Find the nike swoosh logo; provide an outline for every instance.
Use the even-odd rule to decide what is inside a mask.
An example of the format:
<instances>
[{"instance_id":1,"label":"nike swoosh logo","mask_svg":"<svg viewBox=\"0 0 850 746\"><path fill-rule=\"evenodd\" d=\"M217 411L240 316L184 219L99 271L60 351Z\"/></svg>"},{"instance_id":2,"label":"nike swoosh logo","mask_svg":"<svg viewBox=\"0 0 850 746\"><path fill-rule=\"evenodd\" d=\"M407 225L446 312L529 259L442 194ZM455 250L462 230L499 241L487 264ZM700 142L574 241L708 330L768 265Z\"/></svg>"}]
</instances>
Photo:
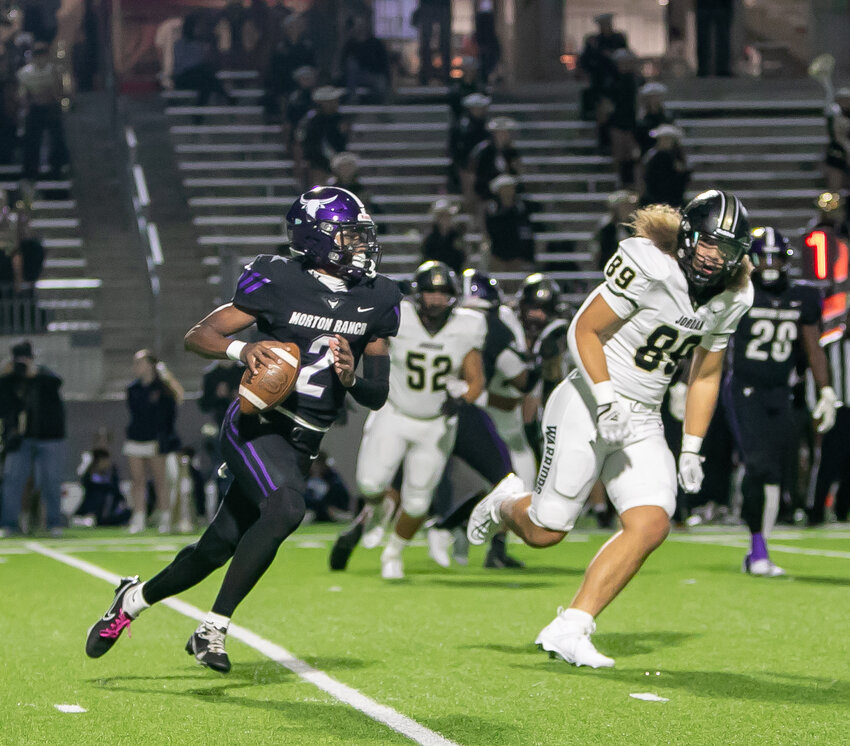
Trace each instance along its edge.
<instances>
[{"instance_id":1,"label":"nike swoosh logo","mask_svg":"<svg viewBox=\"0 0 850 746\"><path fill-rule=\"evenodd\" d=\"M105 621L110 621L115 618L116 614L115 612L107 612L102 616L102 620Z\"/></svg>"},{"instance_id":2,"label":"nike swoosh logo","mask_svg":"<svg viewBox=\"0 0 850 746\"><path fill-rule=\"evenodd\" d=\"M357 312L365 312L369 311L374 310L374 307L370 307L362 308L364 307L357 307Z\"/></svg>"}]
</instances>

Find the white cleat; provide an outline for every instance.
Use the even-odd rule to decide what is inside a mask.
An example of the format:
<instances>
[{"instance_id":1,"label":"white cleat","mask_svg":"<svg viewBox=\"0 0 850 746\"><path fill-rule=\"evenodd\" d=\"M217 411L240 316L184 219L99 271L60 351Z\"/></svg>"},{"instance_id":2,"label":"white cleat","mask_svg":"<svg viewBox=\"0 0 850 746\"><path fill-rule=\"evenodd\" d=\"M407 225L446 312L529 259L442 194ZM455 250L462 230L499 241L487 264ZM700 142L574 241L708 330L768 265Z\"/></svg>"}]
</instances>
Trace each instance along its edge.
<instances>
[{"instance_id":1,"label":"white cleat","mask_svg":"<svg viewBox=\"0 0 850 746\"><path fill-rule=\"evenodd\" d=\"M500 530L501 524L500 508L502 503L506 498L527 492L524 484L519 477L512 473L499 482L488 495L477 504L473 510L468 522L467 535L469 542L474 545L484 544L487 540Z\"/></svg>"},{"instance_id":2,"label":"white cleat","mask_svg":"<svg viewBox=\"0 0 850 746\"><path fill-rule=\"evenodd\" d=\"M379 546L382 542L387 529L395 512L396 504L391 498L385 497L380 503L375 506L371 516L366 522L361 540L362 546L367 549L373 549Z\"/></svg>"},{"instance_id":3,"label":"white cleat","mask_svg":"<svg viewBox=\"0 0 850 746\"><path fill-rule=\"evenodd\" d=\"M593 668L601 668L614 667L615 660L598 652L589 638L596 628L595 623L582 624L572 620L567 620L562 616L564 609L559 609L558 614L554 620L541 630L534 642L543 650L549 652L551 658L558 657L566 662L578 666L587 666Z\"/></svg>"},{"instance_id":4,"label":"white cleat","mask_svg":"<svg viewBox=\"0 0 850 746\"><path fill-rule=\"evenodd\" d=\"M756 560L751 560L748 554L743 561L742 572L755 576L766 577L780 577L786 575L784 569L776 565L768 558L764 558Z\"/></svg>"},{"instance_id":5,"label":"white cleat","mask_svg":"<svg viewBox=\"0 0 850 746\"><path fill-rule=\"evenodd\" d=\"M381 561L381 575L383 579L390 580L400 580L404 579L404 575L403 562L400 556L393 556L387 557L382 554Z\"/></svg>"},{"instance_id":6,"label":"white cleat","mask_svg":"<svg viewBox=\"0 0 850 746\"><path fill-rule=\"evenodd\" d=\"M451 563L450 551L453 543L453 539L451 531L444 529L439 529L435 527L430 527L427 532L428 552L429 557L440 566L444 568L450 567Z\"/></svg>"}]
</instances>

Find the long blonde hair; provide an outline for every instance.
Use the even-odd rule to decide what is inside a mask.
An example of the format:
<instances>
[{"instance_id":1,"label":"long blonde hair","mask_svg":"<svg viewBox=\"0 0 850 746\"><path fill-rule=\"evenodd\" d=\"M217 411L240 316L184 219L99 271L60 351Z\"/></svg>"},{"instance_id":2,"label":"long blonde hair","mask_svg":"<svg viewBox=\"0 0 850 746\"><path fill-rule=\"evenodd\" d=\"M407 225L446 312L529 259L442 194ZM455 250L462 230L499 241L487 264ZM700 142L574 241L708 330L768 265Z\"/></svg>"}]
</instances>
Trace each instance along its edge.
<instances>
[{"instance_id":1,"label":"long blonde hair","mask_svg":"<svg viewBox=\"0 0 850 746\"><path fill-rule=\"evenodd\" d=\"M629 225L635 236L648 239L662 252L678 260L678 234L682 216L680 211L667 205L655 204L636 210L633 214ZM750 258L745 254L736 271L725 281L725 288L737 291L743 289L747 286L753 267Z\"/></svg>"}]
</instances>

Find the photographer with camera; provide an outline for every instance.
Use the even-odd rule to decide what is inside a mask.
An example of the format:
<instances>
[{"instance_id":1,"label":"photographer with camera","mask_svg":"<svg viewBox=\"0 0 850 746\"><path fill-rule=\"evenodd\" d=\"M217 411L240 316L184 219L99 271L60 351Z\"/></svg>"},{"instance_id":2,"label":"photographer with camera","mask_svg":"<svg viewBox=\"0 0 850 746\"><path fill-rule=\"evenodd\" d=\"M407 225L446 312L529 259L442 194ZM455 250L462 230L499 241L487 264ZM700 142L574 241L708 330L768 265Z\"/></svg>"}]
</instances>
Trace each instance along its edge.
<instances>
[{"instance_id":1,"label":"photographer with camera","mask_svg":"<svg viewBox=\"0 0 850 746\"><path fill-rule=\"evenodd\" d=\"M12 347L12 360L0 374L0 421L2 425L2 446L4 458L0 529L5 537L18 532L22 498L31 474L45 502L47 530L56 538L62 534L62 518L60 510L61 487L66 435L64 404L60 395L62 379L45 367L35 363L32 345L29 341L22 341Z\"/></svg>"}]
</instances>

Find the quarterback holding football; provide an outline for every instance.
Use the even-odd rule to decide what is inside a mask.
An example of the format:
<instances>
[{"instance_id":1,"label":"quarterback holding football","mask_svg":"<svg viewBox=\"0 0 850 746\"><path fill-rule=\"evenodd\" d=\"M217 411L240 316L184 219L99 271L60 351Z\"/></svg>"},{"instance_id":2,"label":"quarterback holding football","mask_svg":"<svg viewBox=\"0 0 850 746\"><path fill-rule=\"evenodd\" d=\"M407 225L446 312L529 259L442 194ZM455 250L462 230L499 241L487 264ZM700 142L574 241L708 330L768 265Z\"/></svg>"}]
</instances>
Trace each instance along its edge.
<instances>
[{"instance_id":1,"label":"quarterback holding football","mask_svg":"<svg viewBox=\"0 0 850 746\"><path fill-rule=\"evenodd\" d=\"M89 630L85 652L95 658L109 651L123 631L146 607L192 587L231 559L212 609L189 639L185 649L203 665L227 673L231 667L224 643L231 615L273 561L280 545L298 526L305 515L305 480L323 437L340 412L346 393L368 408L378 410L388 398L390 369L387 339L398 332L401 295L394 282L377 273L379 250L375 225L358 196L338 187L315 187L295 201L286 217L292 259L261 254L243 270L233 300L209 314L186 334L186 348L204 357L238 359L248 367L251 379L243 382L241 396L232 402L222 424L220 440L225 461L234 478L213 521L196 543L182 549L169 565L145 583L134 577L123 578L106 613ZM261 341L249 344L230 337L255 324ZM278 365L281 374L264 396L262 383ZM292 389L284 401L271 405L289 385ZM355 368L362 357L364 376L355 376Z\"/></svg>"}]
</instances>

